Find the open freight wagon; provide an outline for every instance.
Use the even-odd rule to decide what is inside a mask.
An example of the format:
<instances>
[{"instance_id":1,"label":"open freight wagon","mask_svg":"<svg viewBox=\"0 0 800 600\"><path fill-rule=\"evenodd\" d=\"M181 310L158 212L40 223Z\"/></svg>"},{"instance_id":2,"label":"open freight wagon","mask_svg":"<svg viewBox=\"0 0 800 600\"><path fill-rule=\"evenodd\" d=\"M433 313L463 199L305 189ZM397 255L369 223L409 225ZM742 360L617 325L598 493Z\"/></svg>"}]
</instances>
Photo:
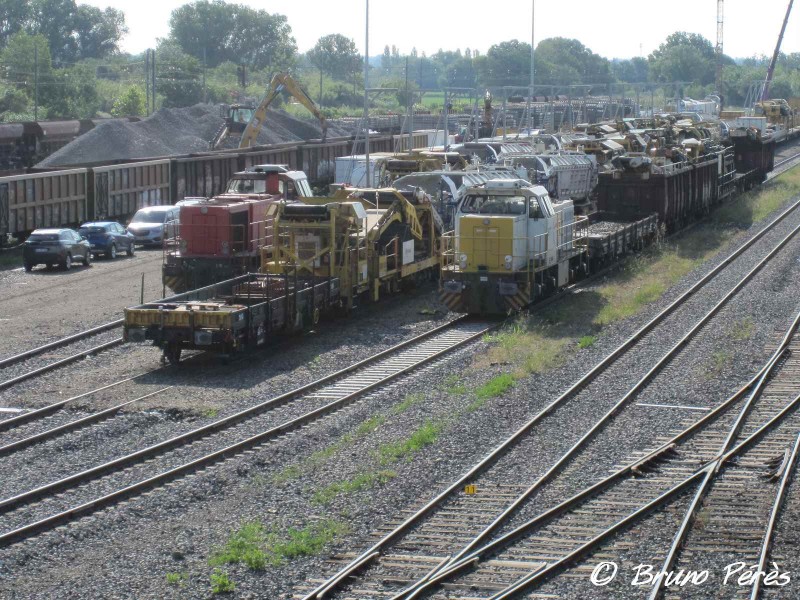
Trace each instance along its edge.
<instances>
[{"instance_id":1,"label":"open freight wagon","mask_svg":"<svg viewBox=\"0 0 800 600\"><path fill-rule=\"evenodd\" d=\"M290 274L247 274L199 290L199 294L188 293L179 301L160 301L125 309L123 339L132 342L151 342L164 350L164 356L172 364L179 362L182 350L186 348L213 351L224 357L263 345L275 335L300 331L317 322L320 315L339 303L339 279L334 277L300 276L296 273Z\"/></svg>"}]
</instances>

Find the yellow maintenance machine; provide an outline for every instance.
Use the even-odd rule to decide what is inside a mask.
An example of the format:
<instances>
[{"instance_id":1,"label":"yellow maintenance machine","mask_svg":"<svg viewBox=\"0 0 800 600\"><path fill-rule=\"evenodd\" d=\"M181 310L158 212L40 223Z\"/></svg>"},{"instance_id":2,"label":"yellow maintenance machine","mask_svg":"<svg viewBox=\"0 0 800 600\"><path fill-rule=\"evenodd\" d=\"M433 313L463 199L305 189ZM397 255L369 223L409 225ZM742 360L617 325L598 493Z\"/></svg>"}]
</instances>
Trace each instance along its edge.
<instances>
[{"instance_id":1,"label":"yellow maintenance machine","mask_svg":"<svg viewBox=\"0 0 800 600\"><path fill-rule=\"evenodd\" d=\"M320 121L322 132L322 141L326 140L328 123L311 98L289 74L283 73L277 73L272 79L264 98L255 111L242 136L239 148L248 148L254 145L262 128L267 116L267 110L279 93L286 91L294 97Z\"/></svg>"},{"instance_id":2,"label":"yellow maintenance machine","mask_svg":"<svg viewBox=\"0 0 800 600\"><path fill-rule=\"evenodd\" d=\"M236 104L229 107L224 124L217 133L211 143L211 149L220 148L227 138L241 135L239 148L248 148L255 145L258 137L266 119L268 109L279 93L286 92L293 96L319 120L322 131L322 141L326 140L328 124L312 99L288 73L277 73L272 79L264 97L258 106Z\"/></svg>"},{"instance_id":3,"label":"yellow maintenance machine","mask_svg":"<svg viewBox=\"0 0 800 600\"><path fill-rule=\"evenodd\" d=\"M305 199L306 203L275 204L270 210L274 219L275 242L272 247L263 249L262 270L269 274L281 274L300 277L335 278L339 283L340 297L345 308L351 308L359 295L377 301L382 293L398 292L403 283L435 275L438 264L438 240L442 228L439 216L427 195L419 191L399 191L393 188L377 189L348 189L345 200L334 202L324 199Z\"/></svg>"}]
</instances>

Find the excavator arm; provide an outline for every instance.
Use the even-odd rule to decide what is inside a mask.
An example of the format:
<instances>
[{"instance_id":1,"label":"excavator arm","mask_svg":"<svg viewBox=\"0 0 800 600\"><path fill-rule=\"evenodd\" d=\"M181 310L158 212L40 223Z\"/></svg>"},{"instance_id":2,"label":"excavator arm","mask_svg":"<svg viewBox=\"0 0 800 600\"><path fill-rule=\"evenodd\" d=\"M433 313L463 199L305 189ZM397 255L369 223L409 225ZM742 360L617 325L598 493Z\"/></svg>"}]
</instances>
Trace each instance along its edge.
<instances>
[{"instance_id":1,"label":"excavator arm","mask_svg":"<svg viewBox=\"0 0 800 600\"><path fill-rule=\"evenodd\" d=\"M267 110L278 94L283 91L287 91L314 115L320 121L322 132L322 141L325 141L327 134L327 122L310 97L288 73L277 73L272 79L265 96L255 111L242 136L239 148L248 148L256 144L257 138L264 124L267 114Z\"/></svg>"}]
</instances>

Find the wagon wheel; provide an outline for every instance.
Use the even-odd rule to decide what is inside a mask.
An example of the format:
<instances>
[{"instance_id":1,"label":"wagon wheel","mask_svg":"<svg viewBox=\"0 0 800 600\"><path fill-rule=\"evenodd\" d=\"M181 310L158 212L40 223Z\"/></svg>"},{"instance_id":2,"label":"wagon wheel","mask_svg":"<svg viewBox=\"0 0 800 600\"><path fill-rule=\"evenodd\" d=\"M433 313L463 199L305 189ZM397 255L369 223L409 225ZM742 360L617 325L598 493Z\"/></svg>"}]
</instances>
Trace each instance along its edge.
<instances>
[{"instance_id":1,"label":"wagon wheel","mask_svg":"<svg viewBox=\"0 0 800 600\"><path fill-rule=\"evenodd\" d=\"M164 357L169 364L173 365L177 365L180 361L181 353L182 349L178 342L169 342L164 349Z\"/></svg>"}]
</instances>

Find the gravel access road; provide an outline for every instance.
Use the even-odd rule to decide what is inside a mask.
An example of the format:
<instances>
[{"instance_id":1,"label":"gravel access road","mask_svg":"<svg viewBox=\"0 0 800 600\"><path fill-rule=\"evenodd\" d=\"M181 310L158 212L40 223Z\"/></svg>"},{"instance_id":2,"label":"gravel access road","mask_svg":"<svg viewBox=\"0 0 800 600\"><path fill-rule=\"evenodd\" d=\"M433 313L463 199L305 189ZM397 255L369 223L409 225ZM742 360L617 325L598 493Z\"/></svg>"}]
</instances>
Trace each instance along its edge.
<instances>
[{"instance_id":1,"label":"gravel access road","mask_svg":"<svg viewBox=\"0 0 800 600\"><path fill-rule=\"evenodd\" d=\"M76 264L69 272L57 269L48 270L42 265L27 274L21 266L0 272L0 357L10 356L53 340L121 318L123 308L139 303L143 273L145 301L162 298L161 270L162 254L160 250L138 249L134 257L121 256L114 261L96 257L89 268Z\"/></svg>"}]
</instances>

